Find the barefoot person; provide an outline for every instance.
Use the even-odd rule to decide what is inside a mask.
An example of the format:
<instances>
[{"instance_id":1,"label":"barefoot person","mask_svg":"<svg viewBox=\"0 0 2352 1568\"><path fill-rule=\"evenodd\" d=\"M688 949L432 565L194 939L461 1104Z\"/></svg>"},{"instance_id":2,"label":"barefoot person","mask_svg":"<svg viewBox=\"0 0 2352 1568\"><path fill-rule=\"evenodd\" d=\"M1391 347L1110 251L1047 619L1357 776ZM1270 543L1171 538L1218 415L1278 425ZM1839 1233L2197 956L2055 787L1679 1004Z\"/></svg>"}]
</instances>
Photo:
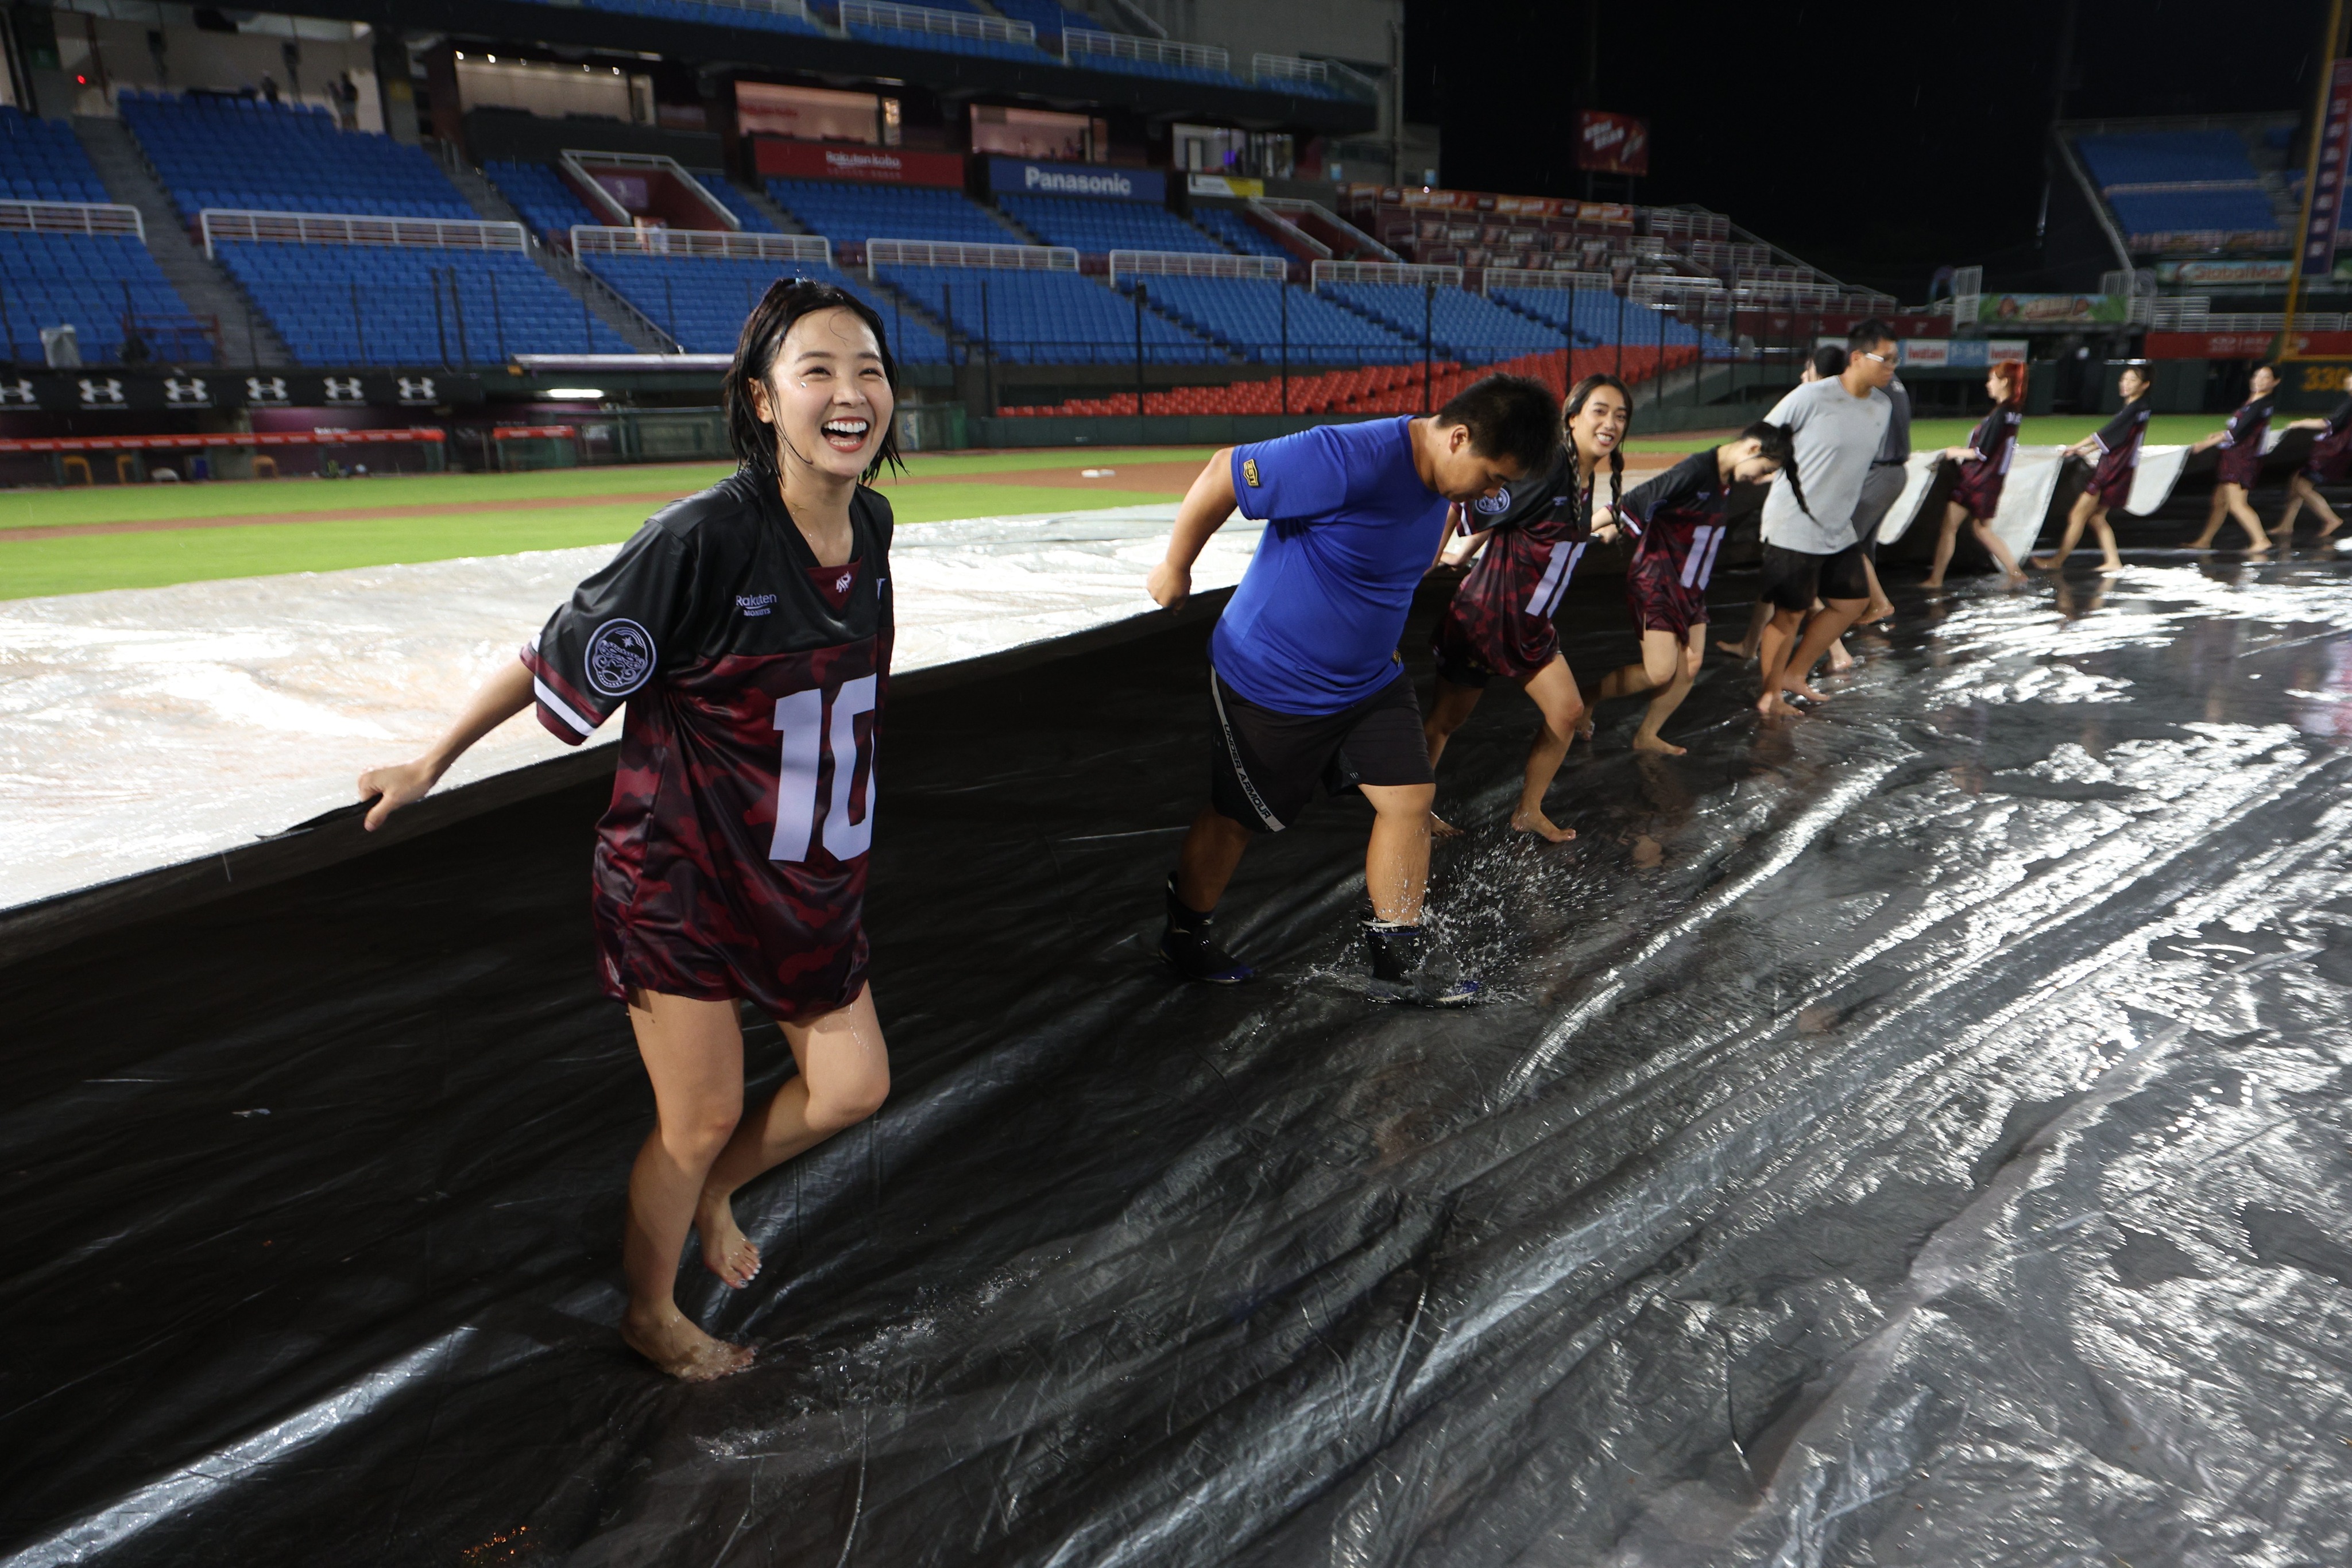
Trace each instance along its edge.
<instances>
[{"instance_id":1,"label":"barefoot person","mask_svg":"<svg viewBox=\"0 0 2352 1568\"><path fill-rule=\"evenodd\" d=\"M659 512L558 611L516 660L484 685L446 737L417 760L361 776L369 829L427 791L468 746L527 706L556 737L575 746L626 706L613 800L598 828L590 894L603 989L624 1003L654 1090L656 1124L632 1167L623 1250L629 1294L622 1337L664 1371L693 1382L742 1370L753 1352L707 1335L674 1304L675 1274L690 1228L699 1229L705 1263L739 1290L759 1270L760 1251L736 1227L730 1198L740 1185L874 1113L888 1091L888 1062L868 985L862 906L874 819L874 760L892 638L889 504L861 483L895 460L895 370L876 312L839 288L795 279L772 286L747 320L722 389L737 474ZM778 1019L800 1072L746 1116L739 998Z\"/></svg>"},{"instance_id":2,"label":"barefoot person","mask_svg":"<svg viewBox=\"0 0 2352 1568\"><path fill-rule=\"evenodd\" d=\"M1870 595L1862 621L1874 626L1892 618L1894 609L1875 570L1879 528L1906 487L1911 447L1911 404L1906 387L1898 376L1893 376L1885 390L1892 406L1888 428L1864 484L1853 520Z\"/></svg>"},{"instance_id":3,"label":"barefoot person","mask_svg":"<svg viewBox=\"0 0 2352 1568\"><path fill-rule=\"evenodd\" d=\"M1413 687L1396 652L1415 591L1439 553L1451 502L1474 503L1544 467L1553 449L1553 395L1533 380L1492 375L1462 391L1433 415L1328 426L1217 453L1181 503L1165 559L1150 571L1147 590L1171 611L1188 599L1193 561L1236 507L1268 525L1211 639L1210 687L1215 723L1208 804L1192 822L1168 887L1160 956L1183 977L1228 985L1255 975L1216 943L1210 919L1254 834L1284 831L1308 803L1318 782L1333 792L1359 788L1376 813L1367 852L1369 993L1379 999L1444 1005L1468 999L1476 988L1423 924L1433 789Z\"/></svg>"},{"instance_id":4,"label":"barefoot person","mask_svg":"<svg viewBox=\"0 0 2352 1568\"><path fill-rule=\"evenodd\" d=\"M1835 344L1819 344L1800 370L1800 387L1843 375L1849 361L1846 347ZM1757 656L1763 632L1773 617L1775 606L1767 599L1759 597L1752 611L1750 622L1743 636L1737 641L1718 640L1718 650L1734 654L1743 663ZM1907 396L1899 406L1906 412L1904 423L1903 454L1908 455ZM1874 574L1872 606L1877 603ZM1866 504L1869 494L1866 481L1863 504ZM1865 568L1869 560L1869 549L1865 548ZM1891 420L1888 440L1894 439ZM1888 395L1893 402L1891 385Z\"/></svg>"},{"instance_id":5,"label":"barefoot person","mask_svg":"<svg viewBox=\"0 0 2352 1568\"><path fill-rule=\"evenodd\" d=\"M1774 609L1759 640L1760 688L1757 708L1768 717L1794 715L1782 693L1825 700L1807 682L1811 668L1864 610L1870 594L1853 521L1874 459L1882 445L1894 408L1884 389L1894 378L1897 345L1883 321L1871 317L1849 332L1847 366L1838 377L1799 387L1770 411L1769 422L1790 431L1795 461L1772 482L1762 513L1762 594ZM1818 598L1823 609L1807 618Z\"/></svg>"},{"instance_id":6,"label":"barefoot person","mask_svg":"<svg viewBox=\"0 0 2352 1568\"><path fill-rule=\"evenodd\" d=\"M2073 505L2058 549L2052 555L2034 558L2033 566L2053 571L2063 567L2088 526L2103 551L2102 575L2116 575L2123 570L2115 535L2106 518L2109 509L2127 503L2149 420L2151 380L2144 365L2129 364L2119 374L2124 406L2097 432L2068 450L2070 455L2096 464L2086 487Z\"/></svg>"},{"instance_id":7,"label":"barefoot person","mask_svg":"<svg viewBox=\"0 0 2352 1568\"><path fill-rule=\"evenodd\" d=\"M2252 373L2249 399L2232 414L2223 429L2198 442L2190 450L2197 453L2218 446L2221 449L2216 486L2206 526L2188 548L2198 551L2211 548L2225 514L2237 521L2247 536L2249 551L2268 551L2271 543L2249 496L2259 478L2264 444L2279 378L2271 365L2262 365Z\"/></svg>"},{"instance_id":8,"label":"barefoot person","mask_svg":"<svg viewBox=\"0 0 2352 1568\"><path fill-rule=\"evenodd\" d=\"M2326 521L2317 537L2326 540L2341 527L2341 521L2316 487L2323 483L2340 483L2352 474L2352 396L2347 396L2324 419L2296 420L2284 428L2320 431L2304 466L2291 482L2289 503L2275 529L2282 543L2291 541L2294 521L2301 507L2307 504ZM2352 393L2352 371L2346 372L2343 390Z\"/></svg>"},{"instance_id":9,"label":"barefoot person","mask_svg":"<svg viewBox=\"0 0 2352 1568\"><path fill-rule=\"evenodd\" d=\"M1639 538L1626 578L1627 593L1641 636L1643 661L1611 672L1601 680L1596 701L1657 690L1632 743L1634 749L1680 756L1686 748L1662 740L1660 727L1686 697L1703 661L1708 622L1706 592L1725 533L1725 503L1734 483L1766 484L1793 462L1791 433L1769 423L1757 423L1736 441L1692 454L1664 474L1645 482L1625 497L1615 514Z\"/></svg>"},{"instance_id":10,"label":"barefoot person","mask_svg":"<svg viewBox=\"0 0 2352 1568\"><path fill-rule=\"evenodd\" d=\"M1622 487L1622 444L1630 415L1630 394L1616 377L1593 374L1572 388L1562 412L1562 443L1541 481L1518 486L1496 514L1481 511L1502 501L1477 503L1475 531L1451 539L1442 559L1452 565L1479 555L1433 632L1432 650L1437 671L1434 697L1423 733L1433 773L1450 737L1474 712L1488 682L1497 676L1520 684L1541 715L1524 768L1522 793L1510 826L1559 843L1575 836L1549 820L1542 802L1586 714L1577 683L1561 653L1552 619L1585 549L1595 536L1593 492L1598 469L1607 464L1612 507ZM1617 537L1612 527L1598 533L1606 541Z\"/></svg>"},{"instance_id":11,"label":"barefoot person","mask_svg":"<svg viewBox=\"0 0 2352 1568\"><path fill-rule=\"evenodd\" d=\"M2014 454L2026 386L2026 370L2022 362L2010 361L1993 365L1988 372L1985 389L1995 403L1964 445L1945 449L1944 457L1959 465L1959 475L1945 510L1929 574L1922 586L1940 589L1955 549L1959 523L1969 519L1976 540L1992 555L2002 570L2006 586L2016 587L2025 580L2012 552L1991 527Z\"/></svg>"}]
</instances>

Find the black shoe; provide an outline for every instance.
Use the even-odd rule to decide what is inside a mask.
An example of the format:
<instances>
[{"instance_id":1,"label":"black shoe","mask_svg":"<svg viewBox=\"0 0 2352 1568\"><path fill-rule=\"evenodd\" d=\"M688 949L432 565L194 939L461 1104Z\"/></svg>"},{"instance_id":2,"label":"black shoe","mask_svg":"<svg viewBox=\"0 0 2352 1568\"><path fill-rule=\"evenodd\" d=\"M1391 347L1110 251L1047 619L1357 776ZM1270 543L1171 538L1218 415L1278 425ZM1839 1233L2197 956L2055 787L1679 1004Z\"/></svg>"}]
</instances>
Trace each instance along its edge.
<instances>
[{"instance_id":1,"label":"black shoe","mask_svg":"<svg viewBox=\"0 0 2352 1568\"><path fill-rule=\"evenodd\" d=\"M1166 891L1167 922L1160 944L1160 956L1184 979L1221 985L1237 985L1255 978L1255 970L1223 950L1211 934L1212 915L1192 910L1180 901L1175 891L1175 878L1171 875Z\"/></svg>"},{"instance_id":2,"label":"black shoe","mask_svg":"<svg viewBox=\"0 0 2352 1568\"><path fill-rule=\"evenodd\" d=\"M1464 975L1459 959L1427 927L1373 920L1365 923L1364 938L1370 975L1365 993L1373 1000L1431 1007L1461 1006L1476 999L1479 982Z\"/></svg>"}]
</instances>

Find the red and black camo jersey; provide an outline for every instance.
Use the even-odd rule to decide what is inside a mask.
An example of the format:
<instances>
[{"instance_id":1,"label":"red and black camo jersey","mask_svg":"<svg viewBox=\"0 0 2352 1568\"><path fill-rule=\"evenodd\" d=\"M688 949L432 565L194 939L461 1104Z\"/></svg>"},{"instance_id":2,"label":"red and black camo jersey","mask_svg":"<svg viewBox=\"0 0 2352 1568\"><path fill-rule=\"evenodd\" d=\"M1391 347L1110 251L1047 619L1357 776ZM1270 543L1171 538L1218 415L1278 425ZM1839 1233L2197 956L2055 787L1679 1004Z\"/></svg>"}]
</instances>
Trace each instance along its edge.
<instances>
[{"instance_id":1,"label":"red and black camo jersey","mask_svg":"<svg viewBox=\"0 0 2352 1568\"><path fill-rule=\"evenodd\" d=\"M821 568L771 482L740 474L658 512L553 615L521 656L533 675L539 721L567 744L580 744L617 708L627 707L612 803L599 824L592 896L607 992L624 998L632 988L711 999L745 997L780 1019L803 1021L848 1004L863 983L868 950L860 918L874 815L875 757L894 632L887 565L893 517L887 500L861 486L852 498L853 559L845 567Z\"/></svg>"},{"instance_id":2,"label":"red and black camo jersey","mask_svg":"<svg viewBox=\"0 0 2352 1568\"><path fill-rule=\"evenodd\" d=\"M1978 458L1961 463L1952 498L1962 502L1973 517L1989 520L1995 513L2013 456L2021 416L2014 403L2005 402L1995 405L1973 430L1967 444L1979 454Z\"/></svg>"},{"instance_id":3,"label":"red and black camo jersey","mask_svg":"<svg viewBox=\"0 0 2352 1568\"><path fill-rule=\"evenodd\" d=\"M1713 448L1693 454L1627 494L1617 511L1621 520L1638 538L1627 575L1627 591L1640 629L1669 631L1678 636L1707 620L1705 592L1727 530L1724 516L1727 487L1723 484Z\"/></svg>"},{"instance_id":4,"label":"red and black camo jersey","mask_svg":"<svg viewBox=\"0 0 2352 1568\"><path fill-rule=\"evenodd\" d=\"M1563 446L1542 476L1513 483L1494 497L1475 503L1467 526L1492 532L1480 556L1457 589L1445 618L1455 623L1459 638L1490 671L1511 678L1527 679L1542 670L1557 653L1558 636L1551 619L1591 539L1591 489L1578 481L1570 453Z\"/></svg>"}]
</instances>

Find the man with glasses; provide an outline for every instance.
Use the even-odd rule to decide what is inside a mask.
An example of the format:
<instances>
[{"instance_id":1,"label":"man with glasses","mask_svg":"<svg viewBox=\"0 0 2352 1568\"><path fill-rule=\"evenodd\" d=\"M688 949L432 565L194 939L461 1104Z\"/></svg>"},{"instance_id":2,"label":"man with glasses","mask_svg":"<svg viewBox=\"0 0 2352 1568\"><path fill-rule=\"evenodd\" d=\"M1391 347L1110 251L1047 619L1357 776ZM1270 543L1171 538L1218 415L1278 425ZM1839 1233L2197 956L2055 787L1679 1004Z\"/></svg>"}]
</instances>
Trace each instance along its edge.
<instances>
[{"instance_id":1,"label":"man with glasses","mask_svg":"<svg viewBox=\"0 0 2352 1568\"><path fill-rule=\"evenodd\" d=\"M1784 471L1769 491L1762 514L1762 598L1774 608L1760 642L1759 663L1763 677L1758 709L1765 716L1794 716L1784 692L1816 702L1824 700L1805 678L1839 636L1860 617L1871 596L1853 518L1874 458L1881 450L1894 411L1885 389L1895 377L1896 345L1885 323L1873 317L1859 323L1848 335L1848 361L1842 375L1801 386L1782 400L1767 418L1791 430L1801 503ZM1826 608L1806 621L1817 597Z\"/></svg>"}]
</instances>

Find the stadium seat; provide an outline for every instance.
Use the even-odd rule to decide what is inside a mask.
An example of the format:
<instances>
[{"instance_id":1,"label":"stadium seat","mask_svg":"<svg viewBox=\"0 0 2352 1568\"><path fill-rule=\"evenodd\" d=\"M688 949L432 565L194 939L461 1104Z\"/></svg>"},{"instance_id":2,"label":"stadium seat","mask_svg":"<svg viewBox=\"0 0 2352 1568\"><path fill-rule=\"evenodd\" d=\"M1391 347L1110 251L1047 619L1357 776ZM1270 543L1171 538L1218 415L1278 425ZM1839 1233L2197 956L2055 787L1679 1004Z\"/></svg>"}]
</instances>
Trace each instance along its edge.
<instances>
[{"instance_id":1,"label":"stadium seat","mask_svg":"<svg viewBox=\"0 0 2352 1568\"><path fill-rule=\"evenodd\" d=\"M774 223L751 203L742 192L736 188L722 171L697 169L688 172L722 206L737 218L743 233L780 233Z\"/></svg>"},{"instance_id":2,"label":"stadium seat","mask_svg":"<svg viewBox=\"0 0 2352 1568\"><path fill-rule=\"evenodd\" d=\"M1149 276L1141 279L1149 304L1192 330L1254 362L1272 364L1283 359L1282 288L1288 288L1288 359L1294 364L1398 363L1420 358L1417 332L1412 340L1302 288L1268 280ZM1125 277L1121 289L1129 291L1139 280Z\"/></svg>"},{"instance_id":3,"label":"stadium seat","mask_svg":"<svg viewBox=\"0 0 2352 1568\"><path fill-rule=\"evenodd\" d=\"M41 329L70 324L76 328L79 350L86 362L119 361L125 337L126 315L137 327L153 359L169 362L210 362L214 349L140 240L128 235L89 235L0 230L0 335L9 343L9 358L37 361L42 358Z\"/></svg>"},{"instance_id":4,"label":"stadium seat","mask_svg":"<svg viewBox=\"0 0 2352 1568\"><path fill-rule=\"evenodd\" d=\"M39 119L11 106L0 105L0 199L105 204L112 200L68 123Z\"/></svg>"},{"instance_id":5,"label":"stadium seat","mask_svg":"<svg viewBox=\"0 0 2352 1568\"><path fill-rule=\"evenodd\" d=\"M1018 236L957 189L866 184L847 182L772 179L766 183L769 196L805 227L832 240L836 247L879 237L1005 245L1023 243Z\"/></svg>"},{"instance_id":6,"label":"stadium seat","mask_svg":"<svg viewBox=\"0 0 2352 1568\"><path fill-rule=\"evenodd\" d=\"M324 109L213 95L177 96L125 90L120 97L121 114L183 214L192 219L205 208L470 219L478 215L426 152L379 134L341 131Z\"/></svg>"},{"instance_id":7,"label":"stadium seat","mask_svg":"<svg viewBox=\"0 0 2352 1568\"><path fill-rule=\"evenodd\" d=\"M751 308L780 276L797 276L835 285L874 307L882 319L893 357L904 364L937 364L949 362L947 342L918 316L909 316L897 300L862 278L814 261L780 262L737 258L652 256L636 255L592 254L584 258L589 268L692 352L732 352Z\"/></svg>"},{"instance_id":8,"label":"stadium seat","mask_svg":"<svg viewBox=\"0 0 2352 1568\"><path fill-rule=\"evenodd\" d=\"M1176 214L1147 203L1059 196L1006 194L999 203L1007 215L1050 245L1068 246L1086 254L1103 254L1114 249L1223 254L1226 247Z\"/></svg>"},{"instance_id":9,"label":"stadium seat","mask_svg":"<svg viewBox=\"0 0 2352 1568\"><path fill-rule=\"evenodd\" d=\"M1137 321L1133 305L1100 284L1077 273L886 266L878 270L879 278L954 327L975 344L985 344L1001 361L1040 364L1133 363L1137 354ZM1142 319L1143 351L1147 363L1199 364L1224 361L1229 356L1219 347L1158 312L1145 311Z\"/></svg>"},{"instance_id":10,"label":"stadium seat","mask_svg":"<svg viewBox=\"0 0 2352 1568\"><path fill-rule=\"evenodd\" d=\"M1228 208L1198 207L1191 214L1192 222L1221 242L1225 247L1239 254L1288 259L1290 255L1277 242L1250 223L1242 214Z\"/></svg>"},{"instance_id":11,"label":"stadium seat","mask_svg":"<svg viewBox=\"0 0 2352 1568\"><path fill-rule=\"evenodd\" d=\"M2229 129L2108 133L2076 137L2075 147L2126 235L2199 232L2267 233L2280 228L2280 220L2242 137Z\"/></svg>"},{"instance_id":12,"label":"stadium seat","mask_svg":"<svg viewBox=\"0 0 2352 1568\"><path fill-rule=\"evenodd\" d=\"M531 229L544 235L564 235L575 225L593 225L610 222L596 215L553 166L493 160L483 164L484 173Z\"/></svg>"}]
</instances>

